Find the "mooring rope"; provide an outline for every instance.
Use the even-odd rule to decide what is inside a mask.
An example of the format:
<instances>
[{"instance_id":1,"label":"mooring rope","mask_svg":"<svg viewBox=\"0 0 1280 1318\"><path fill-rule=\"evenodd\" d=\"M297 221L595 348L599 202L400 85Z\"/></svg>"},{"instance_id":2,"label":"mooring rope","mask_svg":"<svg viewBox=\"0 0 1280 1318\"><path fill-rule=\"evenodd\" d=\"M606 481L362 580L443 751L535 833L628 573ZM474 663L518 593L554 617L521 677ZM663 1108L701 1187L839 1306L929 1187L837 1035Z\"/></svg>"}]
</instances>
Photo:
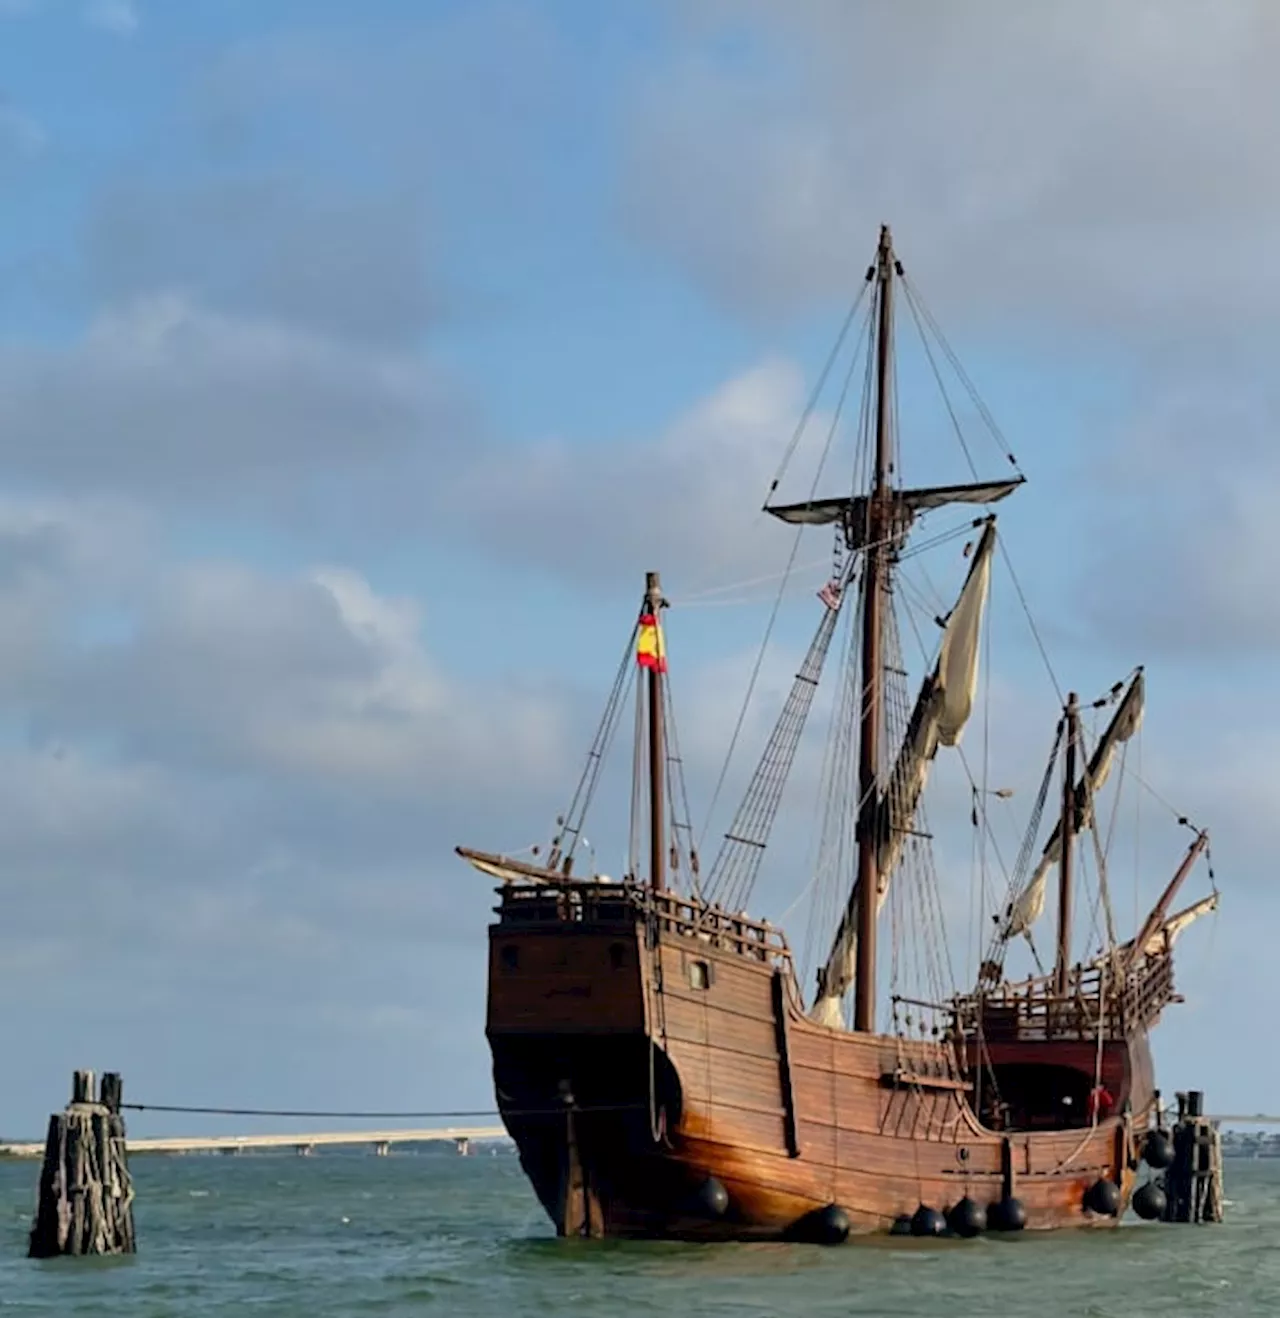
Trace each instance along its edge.
<instances>
[{"instance_id":1,"label":"mooring rope","mask_svg":"<svg viewBox=\"0 0 1280 1318\"><path fill-rule=\"evenodd\" d=\"M136 1111L207 1115L294 1118L365 1119L431 1119L487 1117L500 1115L496 1109L405 1112L371 1111L281 1110L128 1103L121 1103L121 1108Z\"/></svg>"},{"instance_id":2,"label":"mooring rope","mask_svg":"<svg viewBox=\"0 0 1280 1318\"><path fill-rule=\"evenodd\" d=\"M563 1111L563 1106L531 1108L509 1108L502 1112L497 1109L432 1111L341 1111L262 1109L130 1103L121 1103L120 1108L140 1112L158 1112L197 1115L343 1119L362 1120L380 1119L391 1120L467 1118L487 1117L545 1115ZM645 1104L626 1103L622 1104L573 1105L573 1110L579 1112L614 1112L644 1109Z\"/></svg>"}]
</instances>

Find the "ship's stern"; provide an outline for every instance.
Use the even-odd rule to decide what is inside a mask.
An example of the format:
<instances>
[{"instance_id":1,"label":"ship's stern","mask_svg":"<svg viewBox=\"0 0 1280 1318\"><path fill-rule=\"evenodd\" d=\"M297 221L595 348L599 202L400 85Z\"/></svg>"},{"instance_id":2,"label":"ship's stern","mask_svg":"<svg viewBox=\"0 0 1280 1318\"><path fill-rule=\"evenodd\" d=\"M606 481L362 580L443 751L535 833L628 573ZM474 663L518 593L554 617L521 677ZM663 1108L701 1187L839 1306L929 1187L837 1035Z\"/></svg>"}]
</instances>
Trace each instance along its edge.
<instances>
[{"instance_id":1,"label":"ship's stern","mask_svg":"<svg viewBox=\"0 0 1280 1318\"><path fill-rule=\"evenodd\" d=\"M672 1066L650 1033L652 960L643 905L621 884L506 885L491 929L487 1026L498 1106L535 1191L561 1235L643 1234L669 1226L671 1208L690 1194L681 1168L662 1156L667 1131L676 1129L680 1114L680 1085Z\"/></svg>"}]
</instances>

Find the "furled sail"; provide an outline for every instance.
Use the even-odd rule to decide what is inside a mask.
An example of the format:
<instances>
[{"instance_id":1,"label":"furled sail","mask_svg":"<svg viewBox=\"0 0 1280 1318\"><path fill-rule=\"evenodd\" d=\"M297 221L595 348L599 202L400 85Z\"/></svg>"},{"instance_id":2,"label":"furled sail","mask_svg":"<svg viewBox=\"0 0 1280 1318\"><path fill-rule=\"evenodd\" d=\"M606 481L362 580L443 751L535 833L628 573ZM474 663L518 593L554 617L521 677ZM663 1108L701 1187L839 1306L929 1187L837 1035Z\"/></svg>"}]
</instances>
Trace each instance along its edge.
<instances>
[{"instance_id":1,"label":"furled sail","mask_svg":"<svg viewBox=\"0 0 1280 1318\"><path fill-rule=\"evenodd\" d=\"M971 712L976 688L982 621L990 583L991 564L996 542L995 520L991 518L984 529L958 602L948 618L935 668L924 682L877 813L877 914L882 906L939 745L956 746ZM820 1023L837 1027L841 1022L841 1001L853 978L856 961L858 904L861 898L856 881L826 965L821 974L819 995L811 1014Z\"/></svg>"},{"instance_id":2,"label":"furled sail","mask_svg":"<svg viewBox=\"0 0 1280 1318\"><path fill-rule=\"evenodd\" d=\"M500 880L505 884L526 881L553 883L560 881L567 877L567 871L530 864L495 853L489 853L457 845L455 851L479 871Z\"/></svg>"},{"instance_id":3,"label":"furled sail","mask_svg":"<svg viewBox=\"0 0 1280 1318\"><path fill-rule=\"evenodd\" d=\"M952 504L992 504L1006 497L1023 483L1022 476L1007 480L894 491L890 494L886 521L875 534L896 542L904 538L917 516ZM839 523L847 548L856 551L867 548L872 534L869 495L844 496L789 505L766 505L765 511L785 522L796 525L819 525Z\"/></svg>"},{"instance_id":4,"label":"furled sail","mask_svg":"<svg viewBox=\"0 0 1280 1318\"><path fill-rule=\"evenodd\" d=\"M1005 480L897 491L892 494L893 501L911 515L940 508L952 503L984 504L988 505L1004 498L1025 482L1023 477ZM786 523L801 525L822 525L840 521L855 525L864 523L868 499L866 494L804 501L796 504L766 506L765 511Z\"/></svg>"},{"instance_id":5,"label":"furled sail","mask_svg":"<svg viewBox=\"0 0 1280 1318\"><path fill-rule=\"evenodd\" d=\"M1117 749L1137 732L1143 716L1145 697L1143 670L1139 669L1119 705L1076 789L1072 825L1073 836L1091 822L1092 803L1108 778ZM1062 856L1062 822L1060 818L1047 842L1037 867L1024 889L1008 908L1002 937L1005 941L1030 929L1044 911L1049 874Z\"/></svg>"},{"instance_id":6,"label":"furled sail","mask_svg":"<svg viewBox=\"0 0 1280 1318\"><path fill-rule=\"evenodd\" d=\"M1204 915L1217 910L1220 896L1215 892L1167 918L1145 939L1137 956L1155 956L1170 950L1178 937L1185 929ZM1122 959L1133 952L1134 941L1120 946L1117 951Z\"/></svg>"}]
</instances>

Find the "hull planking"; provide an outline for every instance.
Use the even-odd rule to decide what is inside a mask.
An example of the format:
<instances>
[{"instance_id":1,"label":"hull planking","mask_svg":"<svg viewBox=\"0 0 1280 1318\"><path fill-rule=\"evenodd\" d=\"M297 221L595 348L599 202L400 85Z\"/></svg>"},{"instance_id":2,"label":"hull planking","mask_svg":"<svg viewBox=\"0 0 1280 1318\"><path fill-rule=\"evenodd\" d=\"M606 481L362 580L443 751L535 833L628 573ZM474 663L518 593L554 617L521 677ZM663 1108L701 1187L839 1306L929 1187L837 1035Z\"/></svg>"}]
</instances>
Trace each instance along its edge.
<instances>
[{"instance_id":1,"label":"hull planking","mask_svg":"<svg viewBox=\"0 0 1280 1318\"><path fill-rule=\"evenodd\" d=\"M887 1231L923 1206L945 1213L965 1197L991 1212L1011 1197L1022 1203L1028 1229L1114 1224L1118 1216L1085 1207L1092 1185L1110 1180L1127 1204L1154 1096L1145 1030L1097 1046L1077 1037L986 1040L988 1066L961 1066L966 1044L841 1031L815 1024L802 1010L786 945L776 931L662 894L658 898L616 885L574 884L557 889L508 887L491 935L488 1031L499 1104L528 1176L560 1235L769 1240L803 1235L828 1205L840 1205L855 1232ZM1090 1123L1085 1107L1099 1069L1117 1114ZM995 1130L979 1121L978 1110L1012 1115L1017 1128ZM1000 1105L971 1088L969 1077L994 1076Z\"/></svg>"}]
</instances>

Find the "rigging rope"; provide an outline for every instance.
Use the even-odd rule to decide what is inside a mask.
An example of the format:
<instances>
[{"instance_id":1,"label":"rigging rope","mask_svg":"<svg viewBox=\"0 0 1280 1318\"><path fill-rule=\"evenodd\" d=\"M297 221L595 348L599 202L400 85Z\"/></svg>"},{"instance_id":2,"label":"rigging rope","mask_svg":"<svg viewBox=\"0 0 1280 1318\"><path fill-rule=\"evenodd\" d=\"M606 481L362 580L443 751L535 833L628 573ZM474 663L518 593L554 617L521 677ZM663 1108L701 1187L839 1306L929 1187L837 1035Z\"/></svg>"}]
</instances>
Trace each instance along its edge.
<instances>
[{"instance_id":1,"label":"rigging rope","mask_svg":"<svg viewBox=\"0 0 1280 1318\"><path fill-rule=\"evenodd\" d=\"M1065 730L1065 720L1059 720L1050 753L1012 874L1009 878L1002 915L996 918L996 930L988 946L987 961L993 965L1003 965L1003 960L1000 951L1009 936L1008 931L1013 905L1024 885L1039 832L1043 812L1046 804ZM1031 942L1029 930L1026 938Z\"/></svg>"},{"instance_id":2,"label":"rigging rope","mask_svg":"<svg viewBox=\"0 0 1280 1318\"><path fill-rule=\"evenodd\" d=\"M797 526L779 588L774 600L745 694L697 843L701 851L726 780L776 623L788 581L794 569L804 529L802 524ZM801 434L812 412L845 337L852 319L870 284L869 279L856 299L802 416L787 452L766 496L765 507L779 483ZM841 395L808 496L811 501L815 497L820 476L830 451L853 371L858 361L863 338L869 343L870 316L876 304L874 298L863 324Z\"/></svg>"},{"instance_id":3,"label":"rigging rope","mask_svg":"<svg viewBox=\"0 0 1280 1318\"><path fill-rule=\"evenodd\" d=\"M1098 885L1098 900L1095 905L1092 919L1096 928L1097 907L1101 905L1105 918L1109 953L1116 947L1116 939L1114 915L1110 898L1106 856L1097 826L1096 799L1087 769L1089 759L1085 758L1086 770L1083 781L1086 787L1086 814L1087 825L1093 844Z\"/></svg>"},{"instance_id":4,"label":"rigging rope","mask_svg":"<svg viewBox=\"0 0 1280 1318\"><path fill-rule=\"evenodd\" d=\"M142 1112L158 1112L175 1114L290 1118L309 1118L366 1120L373 1119L401 1120L491 1117L500 1115L497 1109L470 1110L400 1111L342 1111L242 1108L132 1103L126 1102L119 1105L124 1109Z\"/></svg>"},{"instance_id":5,"label":"rigging rope","mask_svg":"<svg viewBox=\"0 0 1280 1318\"><path fill-rule=\"evenodd\" d=\"M985 792L978 810L982 820L984 839L989 840L997 862L1003 875L1008 879L1009 871L1005 863L986 807ZM919 648L925 668L929 669L936 660L937 650L931 651L927 648L913 613L908 608L907 618ZM978 797L979 791L977 780L969 765L963 746L957 744L954 748L972 792ZM989 689L989 657L988 653L988 693ZM905 579L900 576L897 581L901 582Z\"/></svg>"},{"instance_id":6,"label":"rigging rope","mask_svg":"<svg viewBox=\"0 0 1280 1318\"><path fill-rule=\"evenodd\" d=\"M745 907L755 884L808 717L848 588L847 579L841 578L835 607L827 606L745 792L713 862L707 886L707 896L728 909Z\"/></svg>"},{"instance_id":7,"label":"rigging rope","mask_svg":"<svg viewBox=\"0 0 1280 1318\"><path fill-rule=\"evenodd\" d=\"M633 746L632 759L632 786L630 806L630 824L628 862L628 871L633 876L640 874L641 828L644 806L644 791L646 782L647 750L647 738L645 734L645 683L636 680L635 685Z\"/></svg>"},{"instance_id":8,"label":"rigging rope","mask_svg":"<svg viewBox=\"0 0 1280 1318\"><path fill-rule=\"evenodd\" d=\"M720 586L712 587L680 597L673 601L673 606L682 610L703 606L708 602L707 597L723 595L752 586L766 584L776 581L789 574L782 572L775 572ZM827 556L794 566L793 571L799 572L826 565L829 561Z\"/></svg>"},{"instance_id":9,"label":"rigging rope","mask_svg":"<svg viewBox=\"0 0 1280 1318\"><path fill-rule=\"evenodd\" d=\"M817 930L831 928L838 917L835 876L842 868L848 846L844 834L852 831L857 814L856 804L852 801L854 781L851 758L859 685L857 651L853 640L860 625L862 602L860 590L856 607L850 611L842 642L839 671L842 677L826 739L819 779L819 790L815 798L810 848L806 863L812 868L814 891L801 961L802 972L808 980L817 968Z\"/></svg>"},{"instance_id":10,"label":"rigging rope","mask_svg":"<svg viewBox=\"0 0 1280 1318\"><path fill-rule=\"evenodd\" d=\"M776 490L794 454L804 430L817 405L818 400L844 343L859 307L872 284L874 268L868 270L862 286L847 313L836 340L826 360L768 489L765 500L765 508ZM856 349L854 356L855 362L858 354Z\"/></svg>"},{"instance_id":11,"label":"rigging rope","mask_svg":"<svg viewBox=\"0 0 1280 1318\"><path fill-rule=\"evenodd\" d=\"M915 920L911 923L914 967L922 998L940 1001L955 985L936 870L929 845L928 819L923 799L918 799L912 812L906 783L896 771L890 777L891 815L907 833L902 846L903 859L897 884L905 887L915 907ZM888 739L901 756L913 712L905 675L901 633L896 609L890 607L887 631L887 656L892 676L886 683ZM893 874L886 881L894 883Z\"/></svg>"},{"instance_id":12,"label":"rigging rope","mask_svg":"<svg viewBox=\"0 0 1280 1318\"><path fill-rule=\"evenodd\" d=\"M979 473L966 440L925 334L918 309L912 295L910 286L904 279L903 284L908 306L916 325L926 357L931 368L967 464L975 481L979 479Z\"/></svg>"},{"instance_id":13,"label":"rigging rope","mask_svg":"<svg viewBox=\"0 0 1280 1318\"><path fill-rule=\"evenodd\" d=\"M983 760L981 790L971 784L973 799L971 819L974 831L968 930L965 942L965 954L973 956L975 965L981 960L982 922L987 903L987 872L985 804L990 794L990 724L992 672L991 643L993 603L989 584L983 638L985 653L983 715ZM983 817L983 826L979 827L980 810Z\"/></svg>"},{"instance_id":14,"label":"rigging rope","mask_svg":"<svg viewBox=\"0 0 1280 1318\"><path fill-rule=\"evenodd\" d=\"M1017 596L1046 669L1060 704L1065 704L1065 695L1055 673L1046 648L1004 542L1003 537L998 537L998 543L1016 592Z\"/></svg>"},{"instance_id":15,"label":"rigging rope","mask_svg":"<svg viewBox=\"0 0 1280 1318\"><path fill-rule=\"evenodd\" d=\"M702 826L697 837L697 846L701 851L717 805L723 790L747 713L781 606L787 582L799 548L803 528L798 526L782 581L774 601L748 683L746 694L739 712L724 760L721 767Z\"/></svg>"},{"instance_id":16,"label":"rigging rope","mask_svg":"<svg viewBox=\"0 0 1280 1318\"><path fill-rule=\"evenodd\" d=\"M548 865L551 869L561 863L562 855L561 843L571 833L573 840L562 859L571 861L581 840L586 817L599 783L602 767L616 732L630 679L639 625L638 620L632 628L624 654L587 756L587 761L568 809L557 822L557 829L551 844Z\"/></svg>"},{"instance_id":17,"label":"rigging rope","mask_svg":"<svg viewBox=\"0 0 1280 1318\"><path fill-rule=\"evenodd\" d=\"M666 740L667 764L671 771L666 776L666 782L671 830L672 867L677 873L680 869L679 831L683 829L689 836L688 865L691 891L696 898L701 899L698 852L693 836L692 819L678 738L669 674L660 684L665 704L663 730ZM677 803L683 808L682 823L677 813Z\"/></svg>"},{"instance_id":18,"label":"rigging rope","mask_svg":"<svg viewBox=\"0 0 1280 1318\"><path fill-rule=\"evenodd\" d=\"M1142 792L1137 792L1135 797L1134 847L1133 918L1133 928L1139 929L1140 913L1140 874L1141 856ZM1136 736L1138 768L1135 777L1141 782L1143 759L1143 730L1139 728Z\"/></svg>"},{"instance_id":19,"label":"rigging rope","mask_svg":"<svg viewBox=\"0 0 1280 1318\"><path fill-rule=\"evenodd\" d=\"M1023 474L1017 460L995 420L947 339L940 326L914 282L903 272L901 278L909 305L916 304L927 321L941 347L1002 454L1019 475Z\"/></svg>"}]
</instances>

